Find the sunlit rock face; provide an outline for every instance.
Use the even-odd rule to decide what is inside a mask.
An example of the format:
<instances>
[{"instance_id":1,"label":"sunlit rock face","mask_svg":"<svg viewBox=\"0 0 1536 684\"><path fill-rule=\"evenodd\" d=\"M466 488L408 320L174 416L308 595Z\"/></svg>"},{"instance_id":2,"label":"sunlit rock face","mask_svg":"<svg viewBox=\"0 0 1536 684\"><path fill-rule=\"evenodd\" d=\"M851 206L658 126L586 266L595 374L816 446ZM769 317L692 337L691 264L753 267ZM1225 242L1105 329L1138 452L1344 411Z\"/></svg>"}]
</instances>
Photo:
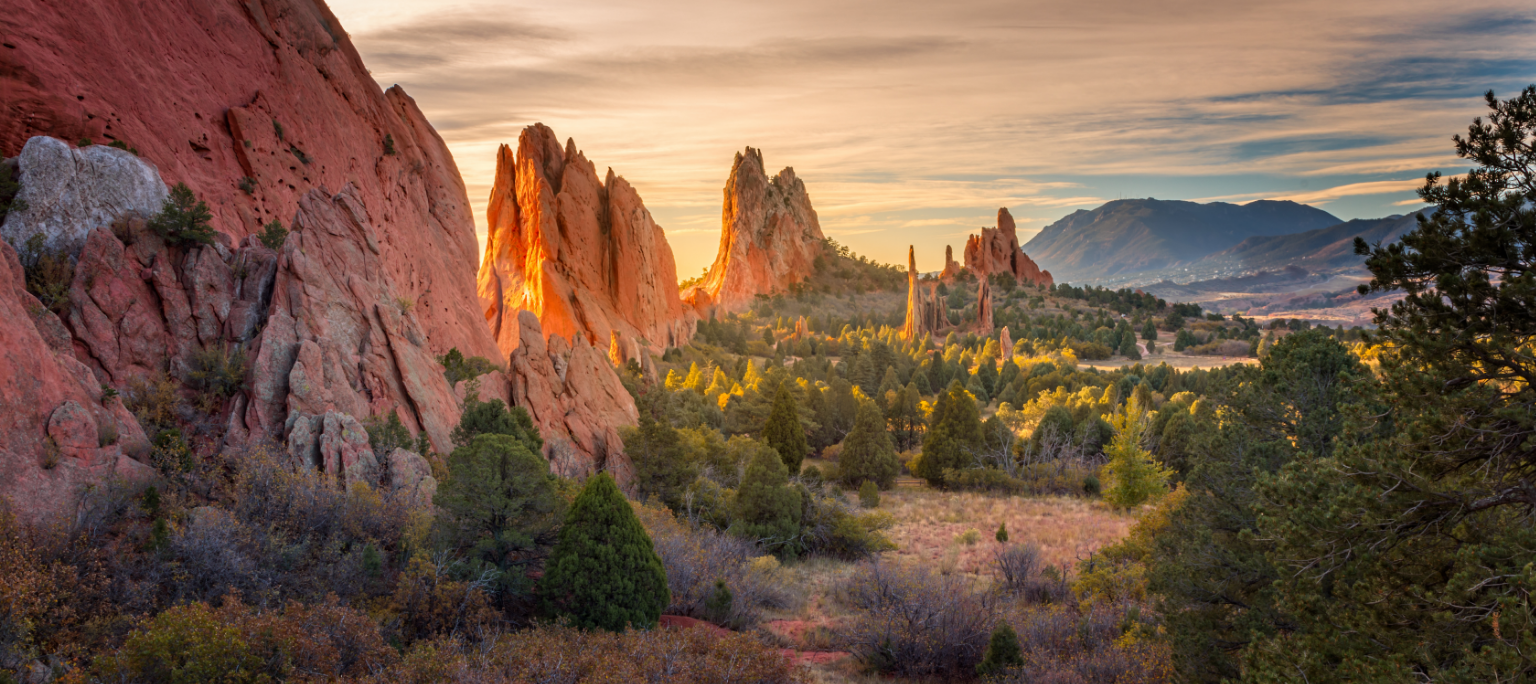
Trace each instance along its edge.
<instances>
[{"instance_id":1,"label":"sunlit rock face","mask_svg":"<svg viewBox=\"0 0 1536 684\"><path fill-rule=\"evenodd\" d=\"M936 332L948 326L945 305L936 292L937 283L924 283L919 280L913 247L909 246L908 295L906 316L903 333L904 338L911 340L921 339L924 335Z\"/></svg>"},{"instance_id":2,"label":"sunlit rock face","mask_svg":"<svg viewBox=\"0 0 1536 684\"><path fill-rule=\"evenodd\" d=\"M510 354L522 340L518 311L532 311L540 319L542 335L585 340L589 345L618 344L621 348L662 350L690 340L698 317L680 301L674 259L662 228L656 224L632 185L609 169L603 178L570 139L562 148L553 130L538 123L522 131L515 156L509 146L499 148L497 171L487 214L488 228L485 255L479 272L478 293L486 321L504 354Z\"/></svg>"},{"instance_id":3,"label":"sunlit rock face","mask_svg":"<svg viewBox=\"0 0 1536 684\"><path fill-rule=\"evenodd\" d=\"M6 237L44 236L45 244L66 249L78 262L58 316L27 292L17 252L0 246L0 496L30 519L71 511L84 488L113 476L137 481L148 475L145 432L114 396L135 379L160 375L185 382L193 356L212 349L245 354L248 370L239 392L208 409L223 432L209 437L215 448L268 438L307 453L312 434L320 457L309 461L347 481L386 471L387 454L368 455L357 426L370 417L394 413L441 452L452 449L449 434L461 415L463 393L449 386L436 357L451 349L491 359L503 369L480 378L479 397L519 401L545 429L546 454L560 459L562 472L588 472L621 458L614 426L633 421L634 407L604 356L571 344L507 378L512 359L487 323L476 286L478 244L464 183L444 143L403 89L380 90L332 13L318 0L215 0L193 3L15 0L5 3L6 46L0 49L0 157L14 158L36 145L26 164L14 159L28 204ZM601 212L601 236L613 245L601 293L627 314L669 311L678 315L643 331L661 345L692 331L677 292L670 252L632 189L619 178L600 184L588 165L586 177L562 185L587 191L569 199L571 215ZM216 238L211 245L166 245L145 228L145 219L175 183L185 183L210 209ZM294 232L274 250L255 238L273 220ZM656 263L621 262L613 254L654 256ZM550 383L552 402L528 388ZM537 163L567 167L563 156ZM134 151L102 148L111 141Z\"/></svg>"},{"instance_id":4,"label":"sunlit rock face","mask_svg":"<svg viewBox=\"0 0 1536 684\"><path fill-rule=\"evenodd\" d=\"M813 273L816 258L822 253L824 238L804 184L790 167L771 178L765 174L761 151L748 147L744 153L737 154L724 193L721 242L716 259L700 284L683 293L683 298L702 314L717 308L727 311L743 310L760 294L783 292L791 285L807 278Z\"/></svg>"},{"instance_id":5,"label":"sunlit rock face","mask_svg":"<svg viewBox=\"0 0 1536 684\"><path fill-rule=\"evenodd\" d=\"M1042 271L1038 266L1021 248L1017 238L1015 222L1006 208L1000 208L998 214L998 226L993 229L983 228L981 235L969 235L964 251L965 268L981 279L996 273L1007 273L1013 276L1019 284L1030 284L1042 286L1053 286L1053 279L1048 271ZM949 272L948 263L945 272Z\"/></svg>"}]
</instances>

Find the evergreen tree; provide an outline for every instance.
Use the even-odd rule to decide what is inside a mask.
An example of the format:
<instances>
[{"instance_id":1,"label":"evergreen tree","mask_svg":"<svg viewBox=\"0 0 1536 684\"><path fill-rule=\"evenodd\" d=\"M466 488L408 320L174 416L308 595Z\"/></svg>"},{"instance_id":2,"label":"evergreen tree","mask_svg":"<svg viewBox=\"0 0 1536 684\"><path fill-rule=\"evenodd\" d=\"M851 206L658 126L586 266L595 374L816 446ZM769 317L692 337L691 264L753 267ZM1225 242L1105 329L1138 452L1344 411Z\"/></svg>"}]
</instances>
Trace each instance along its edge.
<instances>
[{"instance_id":1,"label":"evergreen tree","mask_svg":"<svg viewBox=\"0 0 1536 684\"><path fill-rule=\"evenodd\" d=\"M904 451L910 449L916 444L923 427L920 403L921 398L915 385L910 383L891 397L885 410L885 420L897 448Z\"/></svg>"},{"instance_id":2,"label":"evergreen tree","mask_svg":"<svg viewBox=\"0 0 1536 684\"><path fill-rule=\"evenodd\" d=\"M171 245L194 243L206 245L213 243L215 232L209 224L213 217L205 201L197 200L191 189L184 183L179 183L170 190L163 203L161 211L148 221L149 228Z\"/></svg>"},{"instance_id":3,"label":"evergreen tree","mask_svg":"<svg viewBox=\"0 0 1536 684\"><path fill-rule=\"evenodd\" d=\"M895 391L900 391L902 387L894 367L887 367L884 373L883 378L877 392L873 397L883 410L887 405L886 395L890 392Z\"/></svg>"},{"instance_id":4,"label":"evergreen tree","mask_svg":"<svg viewBox=\"0 0 1536 684\"><path fill-rule=\"evenodd\" d=\"M736 535L760 543L768 550L784 555L792 556L796 553L802 509L801 491L788 485L788 471L775 450L764 446L753 451L736 498L735 521L729 530Z\"/></svg>"},{"instance_id":5,"label":"evergreen tree","mask_svg":"<svg viewBox=\"0 0 1536 684\"><path fill-rule=\"evenodd\" d=\"M764 442L778 452L789 472L798 473L808 449L805 430L800 421L797 403L786 382L779 384L775 392L771 409L762 430L762 437Z\"/></svg>"},{"instance_id":6,"label":"evergreen tree","mask_svg":"<svg viewBox=\"0 0 1536 684\"><path fill-rule=\"evenodd\" d=\"M1100 478L1106 484L1103 494L1105 501L1120 508L1135 508L1150 499L1167 493L1169 472L1154 460L1142 446L1147 424L1146 412L1133 395L1122 411L1117 412L1113 420L1114 438L1106 452L1110 460L1101 469Z\"/></svg>"},{"instance_id":7,"label":"evergreen tree","mask_svg":"<svg viewBox=\"0 0 1536 684\"><path fill-rule=\"evenodd\" d=\"M1144 341L1151 342L1158 340L1158 330L1154 320L1148 318L1142 327L1141 336ZM1151 349L1149 344L1149 350Z\"/></svg>"},{"instance_id":8,"label":"evergreen tree","mask_svg":"<svg viewBox=\"0 0 1536 684\"><path fill-rule=\"evenodd\" d=\"M900 471L900 464L892 445L879 409L872 401L865 399L860 401L854 428L849 434L838 454L838 475L844 484L851 487L866 481L874 481L881 489L890 489Z\"/></svg>"},{"instance_id":9,"label":"evergreen tree","mask_svg":"<svg viewBox=\"0 0 1536 684\"><path fill-rule=\"evenodd\" d=\"M974 463L973 452L982 445L981 424L976 403L969 392L953 381L946 391L939 395L930 424L925 436L914 474L925 479L933 486L944 486L944 469L961 469Z\"/></svg>"},{"instance_id":10,"label":"evergreen tree","mask_svg":"<svg viewBox=\"0 0 1536 684\"><path fill-rule=\"evenodd\" d=\"M664 422L658 422L642 414L638 428L624 428L621 434L626 454L630 459L635 473L634 485L639 496L643 499L654 497L675 511L682 507L685 492L698 476L698 465L683 447L678 431Z\"/></svg>"},{"instance_id":11,"label":"evergreen tree","mask_svg":"<svg viewBox=\"0 0 1536 684\"><path fill-rule=\"evenodd\" d=\"M608 473L591 476L571 506L539 587L546 613L567 616L579 628L621 631L629 627L652 629L670 601L666 572L646 531Z\"/></svg>"},{"instance_id":12,"label":"evergreen tree","mask_svg":"<svg viewBox=\"0 0 1536 684\"><path fill-rule=\"evenodd\" d=\"M982 660L977 667L977 673L982 675L999 674L1010 668L1016 668L1024 665L1024 658L1017 634L1008 622L1001 620L992 633Z\"/></svg>"},{"instance_id":13,"label":"evergreen tree","mask_svg":"<svg viewBox=\"0 0 1536 684\"><path fill-rule=\"evenodd\" d=\"M543 442L528 413L521 407L508 408L499 398L483 401L472 395L466 399L465 408L459 423L449 435L455 447L467 445L481 434L495 434L511 436L521 441L530 452L537 454L542 453Z\"/></svg>"},{"instance_id":14,"label":"evergreen tree","mask_svg":"<svg viewBox=\"0 0 1536 684\"><path fill-rule=\"evenodd\" d=\"M859 489L859 499L861 508L877 508L880 504L880 489L873 480L865 480Z\"/></svg>"},{"instance_id":15,"label":"evergreen tree","mask_svg":"<svg viewBox=\"0 0 1536 684\"><path fill-rule=\"evenodd\" d=\"M525 592L524 573L520 568L533 560L535 548L550 544L565 508L547 461L528 448L527 442L517 437L500 434L482 434L450 453L448 461L449 475L436 492L433 502L443 510L438 520L448 546L465 555L468 574L479 576L484 570L499 570L493 590L505 605Z\"/></svg>"}]
</instances>

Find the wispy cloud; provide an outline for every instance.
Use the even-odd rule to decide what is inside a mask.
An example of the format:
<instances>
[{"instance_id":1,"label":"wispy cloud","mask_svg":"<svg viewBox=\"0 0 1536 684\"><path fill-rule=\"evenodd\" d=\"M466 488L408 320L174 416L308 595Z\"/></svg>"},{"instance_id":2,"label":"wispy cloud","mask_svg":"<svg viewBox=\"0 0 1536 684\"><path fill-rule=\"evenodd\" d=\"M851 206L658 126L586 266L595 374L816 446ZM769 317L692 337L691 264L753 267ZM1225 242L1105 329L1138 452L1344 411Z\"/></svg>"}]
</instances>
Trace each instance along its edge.
<instances>
[{"instance_id":1,"label":"wispy cloud","mask_svg":"<svg viewBox=\"0 0 1536 684\"><path fill-rule=\"evenodd\" d=\"M375 75L385 86L399 81L413 95L453 150L478 214L489 192L495 147L537 120L572 138L599 165L625 175L670 234L681 272L693 273L715 256L721 189L733 154L748 145L764 149L771 165L792 165L806 182L825 229L864 254L900 264L906 244L917 244L921 263L1009 207L1020 223L1038 226L1120 195L1231 201L1284 198L1384 216L1431 170L1462 171L1447 139L1481 113L1480 94L1491 87L1505 94L1536 80L1536 11L1526 0L1479 0L1454 6L1423 0L1147 3L1134 0L1087 3L973 0L944 4L906 0L783 0L771 4L728 0L582 0L534 4L512 0L329 0Z\"/></svg>"}]
</instances>

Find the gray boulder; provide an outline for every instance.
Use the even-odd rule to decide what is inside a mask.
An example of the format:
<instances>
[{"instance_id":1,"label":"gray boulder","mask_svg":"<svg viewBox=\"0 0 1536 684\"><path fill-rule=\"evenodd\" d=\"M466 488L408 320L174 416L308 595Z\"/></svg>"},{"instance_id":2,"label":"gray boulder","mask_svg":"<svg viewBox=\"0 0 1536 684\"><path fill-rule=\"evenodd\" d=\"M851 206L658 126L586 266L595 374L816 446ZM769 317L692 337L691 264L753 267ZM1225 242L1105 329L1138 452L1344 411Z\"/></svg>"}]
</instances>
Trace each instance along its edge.
<instances>
[{"instance_id":1,"label":"gray boulder","mask_svg":"<svg viewBox=\"0 0 1536 684\"><path fill-rule=\"evenodd\" d=\"M159 212L168 192L156 167L127 151L100 145L94 145L76 149L56 138L37 136L27 142L18 158L21 187L17 199L24 201L25 210L8 212L0 235L14 246L21 247L35 234L44 234L44 246L50 249L66 249L73 256L78 256L89 232L131 212L147 217Z\"/></svg>"}]
</instances>

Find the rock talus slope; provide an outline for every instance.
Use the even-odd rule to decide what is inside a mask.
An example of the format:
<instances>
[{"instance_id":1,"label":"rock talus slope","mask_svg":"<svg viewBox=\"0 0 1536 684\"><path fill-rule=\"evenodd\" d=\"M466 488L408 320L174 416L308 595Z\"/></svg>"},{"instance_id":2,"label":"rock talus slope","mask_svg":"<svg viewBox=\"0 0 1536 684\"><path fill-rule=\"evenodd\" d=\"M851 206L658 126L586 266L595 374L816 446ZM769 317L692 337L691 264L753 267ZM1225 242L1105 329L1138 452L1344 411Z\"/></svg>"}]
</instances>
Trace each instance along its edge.
<instances>
[{"instance_id":1,"label":"rock talus slope","mask_svg":"<svg viewBox=\"0 0 1536 684\"><path fill-rule=\"evenodd\" d=\"M765 174L761 151L749 147L737 155L724 191L721 244L715 260L701 283L683 293L683 298L704 316L715 307L728 311L739 310L749 305L757 295L780 292L811 275L825 240L803 182L787 167L771 179Z\"/></svg>"},{"instance_id":2,"label":"rock talus slope","mask_svg":"<svg viewBox=\"0 0 1536 684\"><path fill-rule=\"evenodd\" d=\"M674 258L661 227L656 224L633 187L610 169L603 179L570 139L563 148L552 130L540 123L525 129L520 136L516 155L504 144L498 151L497 173L487 211L488 227L486 249L478 277L478 293L486 320L504 355L512 353L523 337L519 329L520 309L537 314L543 335L585 339L590 345L613 343L616 335L622 346L661 349L684 344L691 338L697 317L679 298Z\"/></svg>"}]
</instances>

